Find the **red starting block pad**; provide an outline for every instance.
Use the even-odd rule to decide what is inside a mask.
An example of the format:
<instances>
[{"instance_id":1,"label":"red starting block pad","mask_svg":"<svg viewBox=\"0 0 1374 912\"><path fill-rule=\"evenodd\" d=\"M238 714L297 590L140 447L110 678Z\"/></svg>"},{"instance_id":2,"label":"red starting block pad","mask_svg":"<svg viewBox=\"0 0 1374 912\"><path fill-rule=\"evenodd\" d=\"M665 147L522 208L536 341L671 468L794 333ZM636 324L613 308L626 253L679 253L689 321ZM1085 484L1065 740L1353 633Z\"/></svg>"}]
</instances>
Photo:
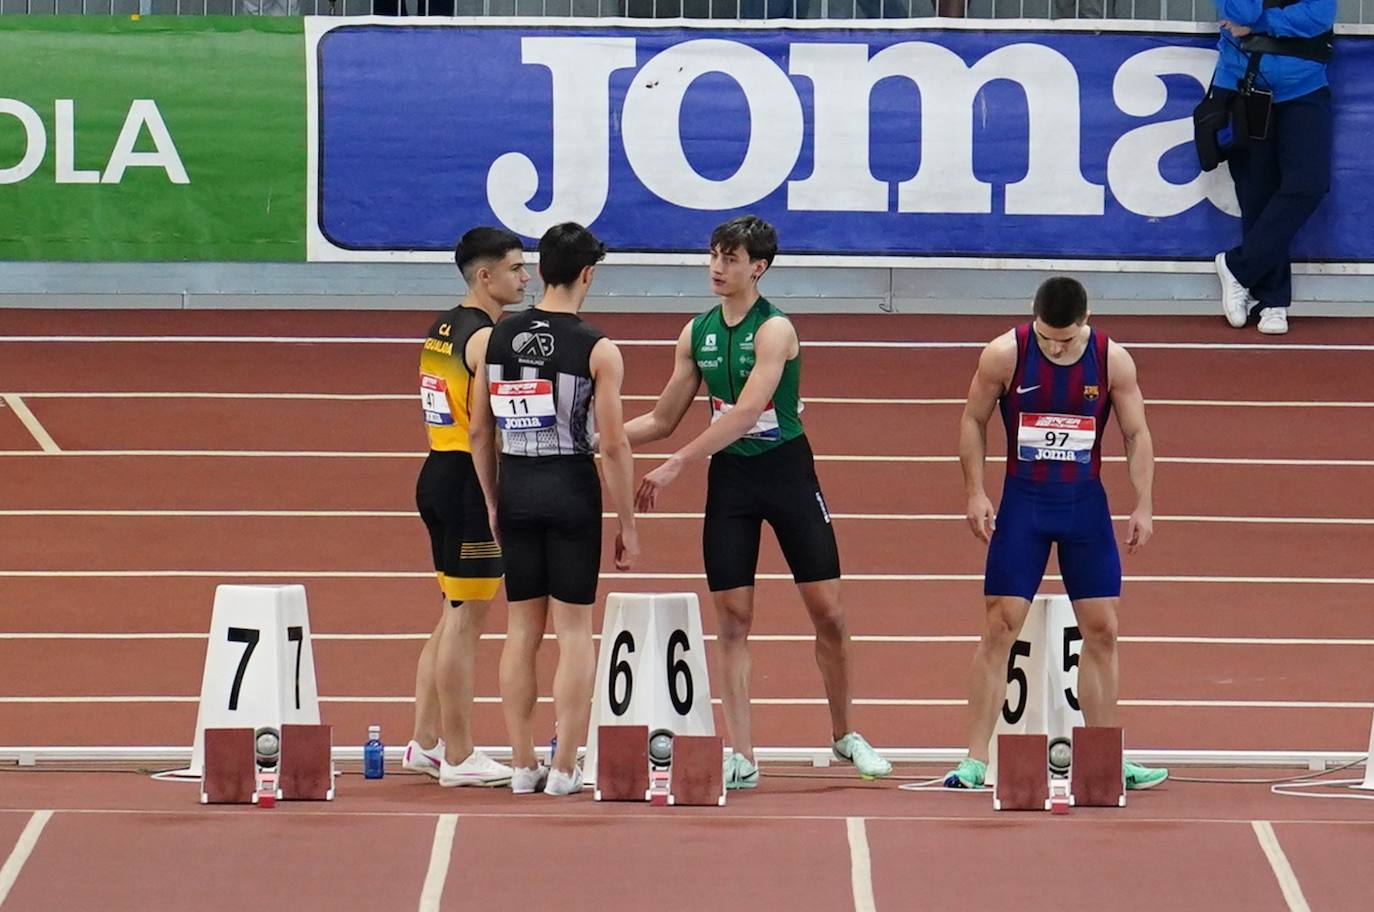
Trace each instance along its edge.
<instances>
[{"instance_id":1,"label":"red starting block pad","mask_svg":"<svg viewBox=\"0 0 1374 912\"><path fill-rule=\"evenodd\" d=\"M723 739L719 736L696 736L678 735L673 738L673 749L668 799L669 805L700 806L724 806L726 801L723 768Z\"/></svg>"},{"instance_id":2,"label":"red starting block pad","mask_svg":"<svg viewBox=\"0 0 1374 912\"><path fill-rule=\"evenodd\" d=\"M1072 732L1071 801L1074 806L1099 807L1125 807L1126 795L1123 763L1124 755L1124 735L1121 727L1075 727Z\"/></svg>"},{"instance_id":3,"label":"red starting block pad","mask_svg":"<svg viewBox=\"0 0 1374 912\"><path fill-rule=\"evenodd\" d=\"M1009 810L1050 811L1048 760L1048 736L1044 734L1002 734L997 736L998 757L993 799L994 810Z\"/></svg>"},{"instance_id":4,"label":"red starting block pad","mask_svg":"<svg viewBox=\"0 0 1374 912\"><path fill-rule=\"evenodd\" d=\"M633 726L602 725L597 728L597 750L594 799L598 801L650 801L649 760L648 749L649 729L647 725Z\"/></svg>"},{"instance_id":5,"label":"red starting block pad","mask_svg":"<svg viewBox=\"0 0 1374 912\"><path fill-rule=\"evenodd\" d=\"M283 724L281 728L281 741L279 765L278 794L282 800L332 800L335 793L332 759L332 725Z\"/></svg>"},{"instance_id":6,"label":"red starting block pad","mask_svg":"<svg viewBox=\"0 0 1374 912\"><path fill-rule=\"evenodd\" d=\"M231 803L248 804L257 802L256 764L254 748L254 730L250 728L207 728L204 732L204 755L200 799L201 803Z\"/></svg>"}]
</instances>

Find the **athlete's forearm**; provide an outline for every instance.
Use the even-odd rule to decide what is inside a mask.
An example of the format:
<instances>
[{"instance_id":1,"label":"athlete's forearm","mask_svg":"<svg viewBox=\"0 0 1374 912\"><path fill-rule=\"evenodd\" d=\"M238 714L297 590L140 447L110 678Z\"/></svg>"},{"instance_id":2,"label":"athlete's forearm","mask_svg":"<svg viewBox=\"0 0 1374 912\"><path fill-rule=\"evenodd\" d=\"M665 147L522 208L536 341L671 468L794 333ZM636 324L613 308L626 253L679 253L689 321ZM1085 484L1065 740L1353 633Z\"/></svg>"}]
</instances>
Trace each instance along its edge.
<instances>
[{"instance_id":1,"label":"athlete's forearm","mask_svg":"<svg viewBox=\"0 0 1374 912\"><path fill-rule=\"evenodd\" d=\"M601 453L603 472L608 493L622 528L632 528L635 522L633 498L633 456L631 446L627 439L607 443L603 440Z\"/></svg>"},{"instance_id":2,"label":"athlete's forearm","mask_svg":"<svg viewBox=\"0 0 1374 912\"><path fill-rule=\"evenodd\" d=\"M474 468L489 511L493 511L496 507L498 475L495 438L489 429L486 433L475 433L470 438L470 443Z\"/></svg>"},{"instance_id":3,"label":"athlete's forearm","mask_svg":"<svg viewBox=\"0 0 1374 912\"><path fill-rule=\"evenodd\" d=\"M672 458L680 463L685 464L706 458L722 450L742 437L757 423L761 414L760 409L737 405L715 421L704 431L677 451Z\"/></svg>"},{"instance_id":4,"label":"athlete's forearm","mask_svg":"<svg viewBox=\"0 0 1374 912\"><path fill-rule=\"evenodd\" d=\"M966 496L971 497L985 492L986 425L966 418L961 421L959 455Z\"/></svg>"},{"instance_id":5,"label":"athlete's forearm","mask_svg":"<svg viewBox=\"0 0 1374 912\"><path fill-rule=\"evenodd\" d=\"M671 434L673 428L663 423L653 411L627 421L624 426L627 438L631 447L636 447L663 439Z\"/></svg>"},{"instance_id":6,"label":"athlete's forearm","mask_svg":"<svg viewBox=\"0 0 1374 912\"><path fill-rule=\"evenodd\" d=\"M1152 514L1154 462L1152 438L1147 428L1125 438L1125 450L1130 480L1137 497L1137 510L1143 510Z\"/></svg>"}]
</instances>

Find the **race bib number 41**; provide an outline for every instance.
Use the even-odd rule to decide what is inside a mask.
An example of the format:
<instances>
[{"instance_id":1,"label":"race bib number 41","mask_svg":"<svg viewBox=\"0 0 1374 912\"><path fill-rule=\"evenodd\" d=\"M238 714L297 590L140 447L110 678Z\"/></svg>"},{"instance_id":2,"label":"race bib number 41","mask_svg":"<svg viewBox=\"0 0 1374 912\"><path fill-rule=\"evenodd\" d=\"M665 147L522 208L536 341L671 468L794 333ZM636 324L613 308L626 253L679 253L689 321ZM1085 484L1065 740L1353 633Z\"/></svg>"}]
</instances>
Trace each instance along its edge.
<instances>
[{"instance_id":1,"label":"race bib number 41","mask_svg":"<svg viewBox=\"0 0 1374 912\"><path fill-rule=\"evenodd\" d=\"M425 422L432 427L442 427L454 425L454 418L449 400L447 383L443 378L428 374L421 374L420 395Z\"/></svg>"},{"instance_id":2,"label":"race bib number 41","mask_svg":"<svg viewBox=\"0 0 1374 912\"><path fill-rule=\"evenodd\" d=\"M1022 413L1017 442L1019 460L1024 461L1056 461L1089 464L1096 440L1096 418L1091 416L1075 416L1052 414Z\"/></svg>"},{"instance_id":3,"label":"race bib number 41","mask_svg":"<svg viewBox=\"0 0 1374 912\"><path fill-rule=\"evenodd\" d=\"M499 429L508 432L534 431L553 427L557 424L552 381L545 379L516 381L495 381L491 383L491 405Z\"/></svg>"}]
</instances>

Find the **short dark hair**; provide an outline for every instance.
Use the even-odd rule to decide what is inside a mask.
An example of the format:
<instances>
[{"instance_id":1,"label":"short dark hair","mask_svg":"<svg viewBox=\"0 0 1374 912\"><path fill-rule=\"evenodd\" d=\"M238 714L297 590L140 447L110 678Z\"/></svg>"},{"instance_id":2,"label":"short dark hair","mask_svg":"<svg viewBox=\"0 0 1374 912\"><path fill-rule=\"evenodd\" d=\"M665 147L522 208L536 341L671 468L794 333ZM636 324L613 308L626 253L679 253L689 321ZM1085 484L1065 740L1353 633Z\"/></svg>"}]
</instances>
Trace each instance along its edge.
<instances>
[{"instance_id":1,"label":"short dark hair","mask_svg":"<svg viewBox=\"0 0 1374 912\"><path fill-rule=\"evenodd\" d=\"M498 261L505 257L511 250L523 250L523 243L518 236L504 229L488 226L480 226L468 230L457 242L454 255L456 266L467 282L471 283L474 270L489 261Z\"/></svg>"},{"instance_id":2,"label":"short dark hair","mask_svg":"<svg viewBox=\"0 0 1374 912\"><path fill-rule=\"evenodd\" d=\"M750 260L764 260L770 267L778 251L778 241L777 232L771 224L753 215L744 215L725 222L715 228L710 239L710 249L728 252L742 247L747 253Z\"/></svg>"},{"instance_id":3,"label":"short dark hair","mask_svg":"<svg viewBox=\"0 0 1374 912\"><path fill-rule=\"evenodd\" d=\"M1034 300L1034 314L1051 328L1064 328L1084 322L1088 309L1087 294L1082 284L1075 279L1065 276L1055 276L1044 281L1037 290Z\"/></svg>"},{"instance_id":4,"label":"short dark hair","mask_svg":"<svg viewBox=\"0 0 1374 912\"><path fill-rule=\"evenodd\" d=\"M565 286L573 284L584 269L595 264L604 258L608 248L590 230L574 222L566 222L551 227L541 238L538 245L539 257L539 272L546 286Z\"/></svg>"}]
</instances>

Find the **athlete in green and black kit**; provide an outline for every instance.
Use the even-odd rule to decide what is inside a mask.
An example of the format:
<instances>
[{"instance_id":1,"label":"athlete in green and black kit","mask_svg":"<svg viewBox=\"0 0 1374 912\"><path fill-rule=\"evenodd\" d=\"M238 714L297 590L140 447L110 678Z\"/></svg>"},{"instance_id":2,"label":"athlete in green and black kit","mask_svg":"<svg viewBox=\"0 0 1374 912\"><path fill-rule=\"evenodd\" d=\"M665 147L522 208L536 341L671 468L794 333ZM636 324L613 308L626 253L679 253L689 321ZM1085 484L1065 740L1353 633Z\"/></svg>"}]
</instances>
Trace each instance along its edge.
<instances>
[{"instance_id":1,"label":"athlete in green and black kit","mask_svg":"<svg viewBox=\"0 0 1374 912\"><path fill-rule=\"evenodd\" d=\"M888 775L892 767L850 725L850 672L849 641L840 595L840 567L833 527L814 469L813 457L800 420L800 343L791 321L758 292L758 282L777 254L777 235L771 224L747 215L722 224L711 235L709 275L721 305L689 322L677 340L674 372L652 411L625 424L632 447L669 437L677 428L705 379L710 399L711 425L644 478L637 495L638 510L652 510L659 494L691 462L710 457L703 540L705 568L717 615L723 710L733 752L724 766L727 788L753 788L760 774L753 755L749 693L750 664L747 641L754 614L754 585L762 522L772 526L817 633L816 652L830 708L834 754L854 764L865 778Z\"/></svg>"}]
</instances>

